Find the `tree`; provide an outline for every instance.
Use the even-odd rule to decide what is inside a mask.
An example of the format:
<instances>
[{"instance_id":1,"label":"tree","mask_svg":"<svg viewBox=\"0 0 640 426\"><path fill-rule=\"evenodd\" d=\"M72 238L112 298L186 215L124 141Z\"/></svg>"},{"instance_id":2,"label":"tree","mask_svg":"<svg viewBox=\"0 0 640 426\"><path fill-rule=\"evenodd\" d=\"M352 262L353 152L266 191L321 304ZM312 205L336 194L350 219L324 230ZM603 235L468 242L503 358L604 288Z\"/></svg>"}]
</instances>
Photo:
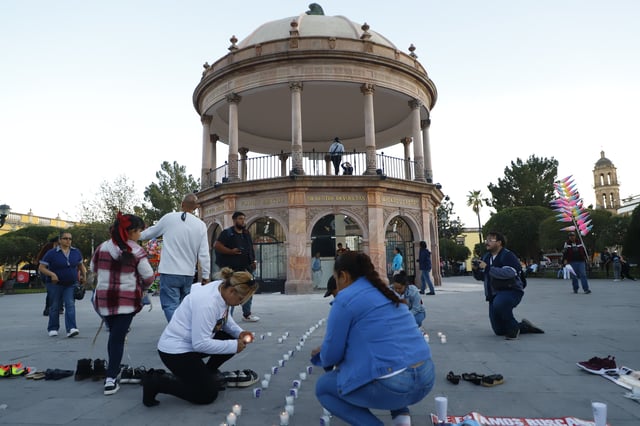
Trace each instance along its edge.
<instances>
[{"instance_id":1,"label":"tree","mask_svg":"<svg viewBox=\"0 0 640 426\"><path fill-rule=\"evenodd\" d=\"M540 236L539 231L541 223L546 219L553 216L553 212L549 207L531 206L529 207L514 207L505 209L495 214L488 220L483 229L485 235L491 231L501 232L507 239L507 247L518 255L519 257L529 259L538 259L540 254Z\"/></svg>"},{"instance_id":2,"label":"tree","mask_svg":"<svg viewBox=\"0 0 640 426\"><path fill-rule=\"evenodd\" d=\"M0 237L0 264L7 263L32 262L43 245L47 243L50 238L58 235L62 229L50 226L28 226L6 234Z\"/></svg>"},{"instance_id":3,"label":"tree","mask_svg":"<svg viewBox=\"0 0 640 426\"><path fill-rule=\"evenodd\" d=\"M483 201L481 197L482 195L480 190L473 190L468 193L467 200L467 206L470 206L474 212L477 216L478 224L478 228L479 242L481 245L483 241L482 234L482 227L480 217L480 210L483 206Z\"/></svg>"},{"instance_id":4,"label":"tree","mask_svg":"<svg viewBox=\"0 0 640 426\"><path fill-rule=\"evenodd\" d=\"M141 201L137 194L134 183L129 181L125 175L119 175L113 182L103 181L100 185L98 192L93 199L83 200L80 207L81 211L80 216L82 222L93 223L93 222L110 223L114 220L118 210L127 213L133 213L140 210Z\"/></svg>"},{"instance_id":5,"label":"tree","mask_svg":"<svg viewBox=\"0 0 640 426\"><path fill-rule=\"evenodd\" d=\"M553 184L556 179L557 173L558 161L553 158L541 158L531 155L525 164L519 157L515 163L511 161L511 166L504 169L505 178L499 178L497 186L491 183L487 186L492 195L488 205L495 208L497 212L512 207L540 206L547 208L554 197L554 189Z\"/></svg>"},{"instance_id":6,"label":"tree","mask_svg":"<svg viewBox=\"0 0 640 426\"><path fill-rule=\"evenodd\" d=\"M454 213L453 211L454 203L450 201L450 197L446 196L443 203L437 208L438 226L439 237L451 240L456 239L454 238L462 232L462 224L460 221L459 217L455 219L451 219L451 217Z\"/></svg>"},{"instance_id":7,"label":"tree","mask_svg":"<svg viewBox=\"0 0 640 426\"><path fill-rule=\"evenodd\" d=\"M85 260L90 258L95 248L104 241L110 238L109 230L111 223L93 222L95 223L83 224L71 228L66 231L71 233L73 237L73 246L79 249Z\"/></svg>"},{"instance_id":8,"label":"tree","mask_svg":"<svg viewBox=\"0 0 640 426\"><path fill-rule=\"evenodd\" d=\"M631 260L638 262L640 259L640 205L633 210L628 228L624 240L623 255Z\"/></svg>"},{"instance_id":9,"label":"tree","mask_svg":"<svg viewBox=\"0 0 640 426\"><path fill-rule=\"evenodd\" d=\"M151 208L143 207L144 213L143 217L147 223L151 223L158 220L165 214L170 212L179 210L183 198L187 193L196 192L200 188L199 179L197 182L191 174L186 175L186 167L180 165L174 161L172 165L166 161L161 164L161 170L155 173L159 183L153 183L146 187L144 193L145 200L151 204Z\"/></svg>"}]
</instances>

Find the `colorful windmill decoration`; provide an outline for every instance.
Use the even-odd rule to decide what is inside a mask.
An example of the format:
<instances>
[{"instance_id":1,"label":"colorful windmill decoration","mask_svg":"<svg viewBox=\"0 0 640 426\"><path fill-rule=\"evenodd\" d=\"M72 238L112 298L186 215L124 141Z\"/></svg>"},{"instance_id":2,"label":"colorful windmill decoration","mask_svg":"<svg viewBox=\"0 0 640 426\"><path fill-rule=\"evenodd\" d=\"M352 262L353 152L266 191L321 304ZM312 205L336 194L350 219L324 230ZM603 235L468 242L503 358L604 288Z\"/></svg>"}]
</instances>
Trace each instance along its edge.
<instances>
[{"instance_id":1,"label":"colorful windmill decoration","mask_svg":"<svg viewBox=\"0 0 640 426\"><path fill-rule=\"evenodd\" d=\"M557 212L556 217L559 222L564 222L572 224L561 229L563 231L575 231L580 235L580 239L588 234L592 228L591 220L589 214L583 206L583 202L575 185L572 176L568 176L554 183L554 187L557 198L551 202L553 210Z\"/></svg>"}]
</instances>

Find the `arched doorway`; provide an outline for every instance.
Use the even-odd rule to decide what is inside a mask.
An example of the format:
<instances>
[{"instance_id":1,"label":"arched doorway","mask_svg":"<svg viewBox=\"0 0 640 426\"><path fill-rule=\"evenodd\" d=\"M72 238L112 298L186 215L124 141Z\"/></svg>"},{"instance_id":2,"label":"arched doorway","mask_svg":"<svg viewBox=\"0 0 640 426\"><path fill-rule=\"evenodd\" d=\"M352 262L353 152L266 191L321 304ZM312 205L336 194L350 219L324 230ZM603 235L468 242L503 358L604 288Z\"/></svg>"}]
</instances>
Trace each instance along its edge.
<instances>
[{"instance_id":1,"label":"arched doorway","mask_svg":"<svg viewBox=\"0 0 640 426\"><path fill-rule=\"evenodd\" d=\"M310 255L312 258L318 253L320 253L322 268L322 274L314 283L314 287L319 288L324 288L333 271L333 266L339 243L343 249L360 251L362 246L363 236L362 230L355 220L349 216L344 214L330 214L320 218L312 228L311 241L311 251Z\"/></svg>"},{"instance_id":2,"label":"arched doorway","mask_svg":"<svg viewBox=\"0 0 640 426\"><path fill-rule=\"evenodd\" d=\"M284 283L286 279L286 273L287 269L285 251L285 245L286 237L283 228L280 223L271 217L260 217L247 227L253 240L257 266L253 276L260 282L261 292L284 291Z\"/></svg>"},{"instance_id":3,"label":"arched doorway","mask_svg":"<svg viewBox=\"0 0 640 426\"><path fill-rule=\"evenodd\" d=\"M415 282L416 270L416 262L414 248L414 238L413 233L408 224L403 218L397 216L391 220L385 232L386 248L386 253L387 275L391 276L391 266L395 254L393 250L397 247L399 248L403 257L404 270L411 281Z\"/></svg>"}]
</instances>

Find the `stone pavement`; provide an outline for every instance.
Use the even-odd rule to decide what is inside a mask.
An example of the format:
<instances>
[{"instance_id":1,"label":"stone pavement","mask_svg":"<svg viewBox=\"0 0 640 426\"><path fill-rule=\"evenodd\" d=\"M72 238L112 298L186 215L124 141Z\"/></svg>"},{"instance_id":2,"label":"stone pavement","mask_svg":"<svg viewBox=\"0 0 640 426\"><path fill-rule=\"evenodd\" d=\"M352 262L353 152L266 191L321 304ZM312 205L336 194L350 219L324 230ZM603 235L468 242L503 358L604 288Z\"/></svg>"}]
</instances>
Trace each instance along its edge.
<instances>
[{"instance_id":1,"label":"stone pavement","mask_svg":"<svg viewBox=\"0 0 640 426\"><path fill-rule=\"evenodd\" d=\"M602 378L580 371L574 363L596 356L614 355L618 364L640 369L640 282L591 280L592 295L573 294L568 281L531 278L522 304L516 309L516 318L526 317L547 332L541 335L524 335L514 342L492 335L481 285L469 277L445 278L436 296L422 296L428 310L424 326L430 335L437 376L435 388L422 402L411 407L413 425L428 425L428 414L434 411L434 396L445 395L449 400L449 414L462 415L472 411L494 416L535 417L576 417L587 420L592 418L591 401L608 403L609 424L615 426L640 426L640 404L623 397L624 389ZM148 408L141 404L142 390L140 385L122 384L117 395L103 396L102 382L76 381L71 377L57 381L29 380L22 377L0 379L0 424L13 425L220 425L236 402L243 406L237 425L269 426L279 424L279 416L292 381L309 365L309 351L321 343L324 332L323 324L310 335L302 349L275 375L259 400L252 397L252 389L226 389L212 405L195 406L168 395L159 395L160 406ZM21 362L39 369L56 368L73 370L79 358L106 358L106 331L101 332L94 348L91 343L99 323L87 297L76 304L79 336L68 340L63 333L57 338L47 337L46 318L41 315L44 303L44 294L0 296L0 364ZM259 294L254 297L254 312L262 318L258 323L239 323L258 336L257 341L225 364L227 370L251 368L260 374L267 373L287 351L294 349L302 334L328 314L330 300L317 293L308 295ZM130 333L123 363L150 368L162 368L155 346L166 322L160 308L158 297L153 297L154 309L137 314ZM314 395L314 385L321 372L316 369L302 384L290 425L318 425L322 410ZM503 385L487 388L463 381L458 385L450 384L445 377L449 370L456 372L499 373L506 377ZM386 424L391 424L388 412L377 412ZM446 333L447 343L441 344L436 332ZM276 340L288 331L290 337L279 345ZM334 417L331 425L346 424Z\"/></svg>"}]
</instances>

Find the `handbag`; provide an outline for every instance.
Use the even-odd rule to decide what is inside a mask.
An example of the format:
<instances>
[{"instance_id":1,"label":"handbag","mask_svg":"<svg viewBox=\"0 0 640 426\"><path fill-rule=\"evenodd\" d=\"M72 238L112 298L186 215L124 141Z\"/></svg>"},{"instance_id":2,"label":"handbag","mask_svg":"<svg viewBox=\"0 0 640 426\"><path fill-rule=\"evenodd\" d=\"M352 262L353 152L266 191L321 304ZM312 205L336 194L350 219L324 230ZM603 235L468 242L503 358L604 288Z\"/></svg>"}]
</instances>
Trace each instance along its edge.
<instances>
[{"instance_id":1,"label":"handbag","mask_svg":"<svg viewBox=\"0 0 640 426\"><path fill-rule=\"evenodd\" d=\"M83 286L79 285L76 285L74 288L74 299L77 300L81 300L84 298L86 290Z\"/></svg>"}]
</instances>

